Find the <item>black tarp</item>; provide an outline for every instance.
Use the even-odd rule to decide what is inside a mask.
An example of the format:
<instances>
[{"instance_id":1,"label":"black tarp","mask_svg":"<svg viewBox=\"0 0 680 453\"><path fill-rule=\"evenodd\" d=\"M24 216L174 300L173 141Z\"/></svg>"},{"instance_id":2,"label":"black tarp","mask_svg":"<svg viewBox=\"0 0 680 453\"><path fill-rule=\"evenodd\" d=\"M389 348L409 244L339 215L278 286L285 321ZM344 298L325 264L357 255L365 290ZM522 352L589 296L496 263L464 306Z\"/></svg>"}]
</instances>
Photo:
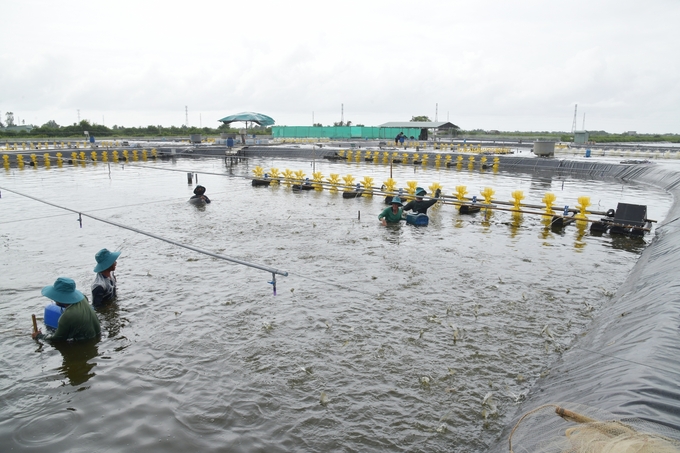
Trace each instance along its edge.
<instances>
[{"instance_id":1,"label":"black tarp","mask_svg":"<svg viewBox=\"0 0 680 453\"><path fill-rule=\"evenodd\" d=\"M621 418L636 417L680 430L680 281L678 277L680 273L680 173L655 166L609 166L593 163L591 170L603 177L649 184L669 191L676 198L666 218L655 230L655 237L642 254L627 279L610 302L602 308L585 333L570 345L559 361L552 366L548 375L537 382L522 405L517 410L515 417L490 451L505 452L508 448L508 435L522 414L544 404L560 401L568 401L607 411Z\"/></svg>"}]
</instances>

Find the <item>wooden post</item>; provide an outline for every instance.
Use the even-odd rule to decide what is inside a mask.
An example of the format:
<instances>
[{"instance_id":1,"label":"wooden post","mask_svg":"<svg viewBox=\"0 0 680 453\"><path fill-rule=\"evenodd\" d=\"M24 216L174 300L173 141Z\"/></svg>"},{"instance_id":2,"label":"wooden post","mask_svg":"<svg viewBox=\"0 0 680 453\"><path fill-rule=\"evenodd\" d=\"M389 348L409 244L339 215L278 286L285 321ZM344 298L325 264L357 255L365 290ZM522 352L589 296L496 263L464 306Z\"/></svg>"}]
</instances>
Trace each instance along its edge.
<instances>
[{"instance_id":1,"label":"wooden post","mask_svg":"<svg viewBox=\"0 0 680 453\"><path fill-rule=\"evenodd\" d=\"M33 331L35 333L39 332L38 331L37 323L36 318L36 317L33 313L32 315Z\"/></svg>"}]
</instances>

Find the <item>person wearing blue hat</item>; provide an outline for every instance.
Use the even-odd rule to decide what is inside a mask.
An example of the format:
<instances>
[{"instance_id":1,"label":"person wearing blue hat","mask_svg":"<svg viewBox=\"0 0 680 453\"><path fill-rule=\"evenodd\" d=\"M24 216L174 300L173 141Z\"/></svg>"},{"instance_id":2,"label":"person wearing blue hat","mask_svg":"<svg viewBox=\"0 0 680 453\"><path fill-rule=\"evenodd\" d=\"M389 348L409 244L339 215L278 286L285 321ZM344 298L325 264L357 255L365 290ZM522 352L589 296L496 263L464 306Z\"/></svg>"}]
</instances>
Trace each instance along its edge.
<instances>
[{"instance_id":1,"label":"person wearing blue hat","mask_svg":"<svg viewBox=\"0 0 680 453\"><path fill-rule=\"evenodd\" d=\"M427 191L421 187L417 187L415 192L416 198L410 201L403 207L403 211L414 211L418 214L427 214L427 210L437 202L439 198L441 193L441 189L437 189L433 198L426 201L422 199L427 193Z\"/></svg>"},{"instance_id":2,"label":"person wearing blue hat","mask_svg":"<svg viewBox=\"0 0 680 453\"><path fill-rule=\"evenodd\" d=\"M92 304L95 307L100 307L116 299L116 278L113 273L116 268L117 260L121 253L120 251L116 252L111 252L105 248L96 253L95 257L97 264L93 270L97 274L91 288L93 297Z\"/></svg>"},{"instance_id":3,"label":"person wearing blue hat","mask_svg":"<svg viewBox=\"0 0 680 453\"><path fill-rule=\"evenodd\" d=\"M401 199L397 196L392 198L390 207L385 208L379 215L377 219L381 220L382 225L385 226L389 223L393 224L398 223L403 219L403 215L402 204Z\"/></svg>"},{"instance_id":4,"label":"person wearing blue hat","mask_svg":"<svg viewBox=\"0 0 680 453\"><path fill-rule=\"evenodd\" d=\"M90 339L99 336L101 332L99 320L87 299L76 287L75 280L65 277L59 277L53 285L45 286L40 293L52 300L64 310L59 318L56 331L49 334L44 334L39 330L32 333L33 339L40 339L53 341L82 340Z\"/></svg>"}]
</instances>

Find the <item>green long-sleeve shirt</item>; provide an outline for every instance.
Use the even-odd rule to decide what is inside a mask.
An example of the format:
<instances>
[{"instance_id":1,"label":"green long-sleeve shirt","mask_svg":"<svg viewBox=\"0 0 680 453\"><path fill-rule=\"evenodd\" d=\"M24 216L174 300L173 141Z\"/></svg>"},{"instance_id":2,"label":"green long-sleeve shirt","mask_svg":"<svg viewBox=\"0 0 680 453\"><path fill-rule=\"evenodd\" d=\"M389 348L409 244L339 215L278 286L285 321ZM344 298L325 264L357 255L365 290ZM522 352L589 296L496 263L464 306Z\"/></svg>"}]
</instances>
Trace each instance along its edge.
<instances>
[{"instance_id":1,"label":"green long-sleeve shirt","mask_svg":"<svg viewBox=\"0 0 680 453\"><path fill-rule=\"evenodd\" d=\"M90 304L86 296L81 301L71 305L65 309L59 318L56 331L50 334L39 334L36 338L53 341L78 340L90 339L99 336L101 332L99 319Z\"/></svg>"},{"instance_id":2,"label":"green long-sleeve shirt","mask_svg":"<svg viewBox=\"0 0 680 453\"><path fill-rule=\"evenodd\" d=\"M401 207L399 208L397 214L393 213L391 206L386 207L381 213L378 218L380 220L385 219L387 223L397 223L402 219L403 211Z\"/></svg>"}]
</instances>

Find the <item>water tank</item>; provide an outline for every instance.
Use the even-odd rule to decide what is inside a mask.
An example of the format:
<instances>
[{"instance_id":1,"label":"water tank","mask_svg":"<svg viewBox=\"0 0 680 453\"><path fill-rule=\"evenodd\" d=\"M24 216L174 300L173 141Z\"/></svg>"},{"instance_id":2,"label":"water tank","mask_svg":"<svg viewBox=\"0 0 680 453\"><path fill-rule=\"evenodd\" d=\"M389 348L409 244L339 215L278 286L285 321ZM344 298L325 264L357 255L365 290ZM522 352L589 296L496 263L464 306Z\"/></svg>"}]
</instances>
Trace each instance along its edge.
<instances>
[{"instance_id":1,"label":"water tank","mask_svg":"<svg viewBox=\"0 0 680 453\"><path fill-rule=\"evenodd\" d=\"M536 156L543 157L550 157L554 156L555 145L556 141L542 140L536 140L533 145L533 152Z\"/></svg>"},{"instance_id":2,"label":"water tank","mask_svg":"<svg viewBox=\"0 0 680 453\"><path fill-rule=\"evenodd\" d=\"M195 144L196 143L201 143L202 139L200 134L190 134L190 142Z\"/></svg>"}]
</instances>

